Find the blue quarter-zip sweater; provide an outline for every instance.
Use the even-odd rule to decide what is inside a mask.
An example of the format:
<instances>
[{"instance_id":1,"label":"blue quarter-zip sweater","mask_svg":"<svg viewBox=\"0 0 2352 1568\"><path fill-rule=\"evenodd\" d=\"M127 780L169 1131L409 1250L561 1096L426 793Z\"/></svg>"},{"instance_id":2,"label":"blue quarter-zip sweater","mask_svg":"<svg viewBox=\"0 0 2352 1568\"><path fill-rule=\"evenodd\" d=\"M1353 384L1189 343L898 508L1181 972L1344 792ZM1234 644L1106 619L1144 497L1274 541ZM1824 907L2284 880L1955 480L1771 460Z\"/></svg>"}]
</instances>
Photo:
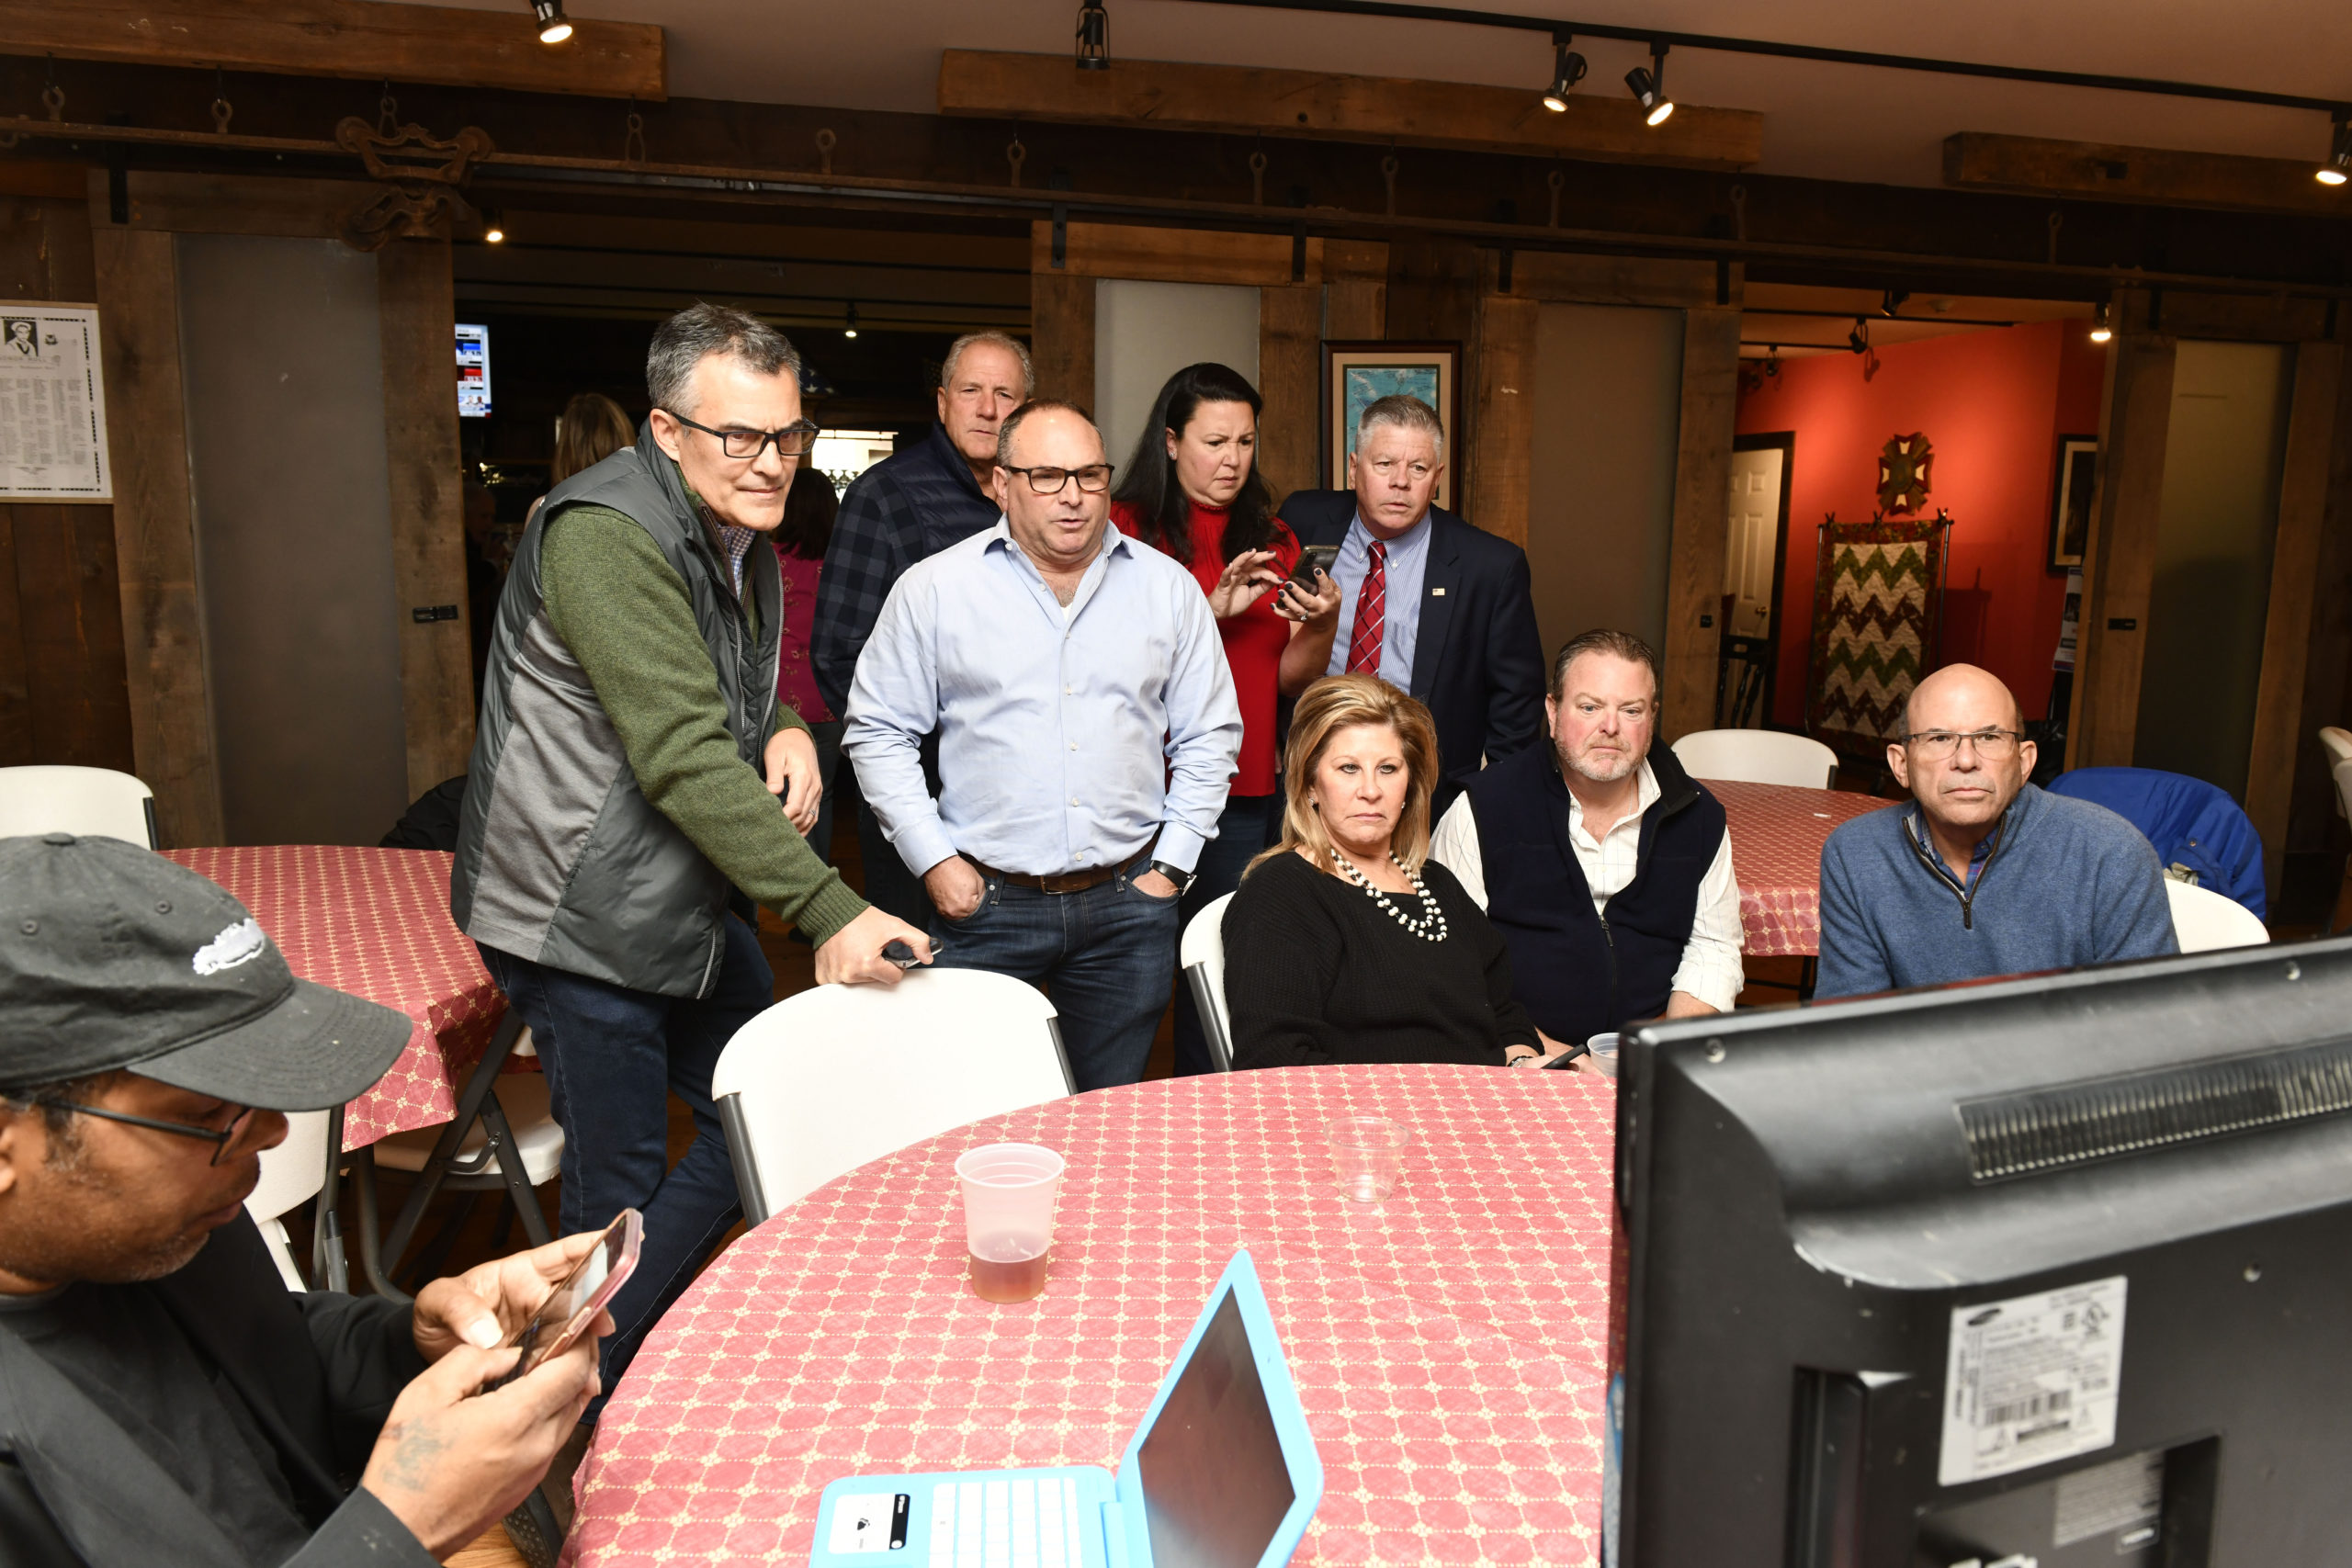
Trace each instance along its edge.
<instances>
[{"instance_id":1,"label":"blue quarter-zip sweater","mask_svg":"<svg viewBox=\"0 0 2352 1568\"><path fill-rule=\"evenodd\" d=\"M1820 877L1821 935L1816 999L2168 954L2178 952L2160 869L2151 842L2120 816L2088 802L2049 795L2028 784L1984 842L1967 887L1953 879L1932 848L1916 805L1907 803L1850 820L1833 832L1823 848Z\"/></svg>"}]
</instances>

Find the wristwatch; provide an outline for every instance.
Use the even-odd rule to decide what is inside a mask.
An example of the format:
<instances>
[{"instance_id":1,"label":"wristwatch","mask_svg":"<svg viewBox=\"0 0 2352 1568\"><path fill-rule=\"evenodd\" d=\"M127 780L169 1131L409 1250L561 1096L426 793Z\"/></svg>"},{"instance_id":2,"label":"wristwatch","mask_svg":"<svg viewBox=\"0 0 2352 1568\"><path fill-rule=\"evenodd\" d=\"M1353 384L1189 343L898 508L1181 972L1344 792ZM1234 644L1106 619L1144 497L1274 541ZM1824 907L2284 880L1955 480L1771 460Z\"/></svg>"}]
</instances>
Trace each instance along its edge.
<instances>
[{"instance_id":1,"label":"wristwatch","mask_svg":"<svg viewBox=\"0 0 2352 1568\"><path fill-rule=\"evenodd\" d=\"M1156 860L1150 863L1148 869L1158 873L1173 884L1180 897L1187 892L1196 877L1196 873L1187 872L1166 863Z\"/></svg>"}]
</instances>

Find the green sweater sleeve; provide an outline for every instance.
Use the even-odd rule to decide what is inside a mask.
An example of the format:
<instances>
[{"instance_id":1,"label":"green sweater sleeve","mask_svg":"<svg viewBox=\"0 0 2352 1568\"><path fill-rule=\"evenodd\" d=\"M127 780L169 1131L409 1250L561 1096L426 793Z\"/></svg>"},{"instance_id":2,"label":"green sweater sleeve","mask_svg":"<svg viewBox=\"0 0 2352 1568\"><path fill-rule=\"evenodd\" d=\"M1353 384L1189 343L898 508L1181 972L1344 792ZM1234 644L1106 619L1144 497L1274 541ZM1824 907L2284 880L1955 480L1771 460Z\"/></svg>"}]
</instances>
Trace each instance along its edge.
<instances>
[{"instance_id":1,"label":"green sweater sleeve","mask_svg":"<svg viewBox=\"0 0 2352 1568\"><path fill-rule=\"evenodd\" d=\"M609 508L580 507L568 511L544 532L541 547L542 588L549 624L581 664L621 740L639 789L740 889L821 944L867 908L796 831L758 773L743 762L726 724L726 706L684 584L642 526ZM806 728L797 716L783 716L776 728Z\"/></svg>"}]
</instances>

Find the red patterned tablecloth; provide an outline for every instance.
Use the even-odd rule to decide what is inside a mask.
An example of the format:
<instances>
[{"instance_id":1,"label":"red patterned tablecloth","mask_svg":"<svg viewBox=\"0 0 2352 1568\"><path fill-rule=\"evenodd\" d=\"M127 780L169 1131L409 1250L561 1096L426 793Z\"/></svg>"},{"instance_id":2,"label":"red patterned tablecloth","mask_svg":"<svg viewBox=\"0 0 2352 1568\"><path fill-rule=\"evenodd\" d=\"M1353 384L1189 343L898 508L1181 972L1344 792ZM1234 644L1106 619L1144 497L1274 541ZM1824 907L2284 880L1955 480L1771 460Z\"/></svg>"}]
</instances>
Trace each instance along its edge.
<instances>
[{"instance_id":1,"label":"red patterned tablecloth","mask_svg":"<svg viewBox=\"0 0 2352 1568\"><path fill-rule=\"evenodd\" d=\"M1894 803L1855 793L1792 786L1704 780L1724 807L1740 895L1746 953L1749 956L1815 955L1819 941L1819 868L1821 849L1829 833L1846 820Z\"/></svg>"},{"instance_id":2,"label":"red patterned tablecloth","mask_svg":"<svg viewBox=\"0 0 2352 1568\"><path fill-rule=\"evenodd\" d=\"M859 1472L1118 1462L1126 1442L1231 1252L1251 1251L1327 1472L1327 1493L1295 1560L1302 1563L1578 1563L1597 1561L1614 1113L1612 1086L1590 1073L1429 1066L1291 1068L1182 1078L1102 1090L973 1125L875 1162L819 1190L738 1242L706 1271L651 1336L610 1402L580 1478L581 1508L566 1556L574 1564L804 1563L823 1485ZM1044 1142L1069 1159L1046 1294L1031 1303L991 1307L968 1293L954 1158L966 1147L1005 1138ZM1339 1114L1392 1115L1413 1130L1402 1188L1377 1212L1351 1210L1334 1191L1320 1133Z\"/></svg>"},{"instance_id":3,"label":"red patterned tablecloth","mask_svg":"<svg viewBox=\"0 0 2352 1568\"><path fill-rule=\"evenodd\" d=\"M342 846L291 845L192 849L168 852L169 858L222 886L242 901L280 948L297 976L356 994L406 1013L413 1023L408 1046L376 1087L346 1107L344 1146L356 1149L396 1132L445 1123L454 1116L459 1078L489 1043L506 1005L471 942L456 929L447 910L452 856L446 852Z\"/></svg>"}]
</instances>

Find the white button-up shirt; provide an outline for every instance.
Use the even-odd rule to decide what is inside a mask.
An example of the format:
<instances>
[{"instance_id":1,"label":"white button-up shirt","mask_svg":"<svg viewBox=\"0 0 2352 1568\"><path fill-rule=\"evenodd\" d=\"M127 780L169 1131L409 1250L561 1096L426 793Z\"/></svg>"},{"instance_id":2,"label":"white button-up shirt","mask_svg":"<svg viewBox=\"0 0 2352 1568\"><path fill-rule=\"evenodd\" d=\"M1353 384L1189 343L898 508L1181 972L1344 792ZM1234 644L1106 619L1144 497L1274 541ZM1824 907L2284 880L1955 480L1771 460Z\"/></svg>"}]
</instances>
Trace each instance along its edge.
<instances>
[{"instance_id":1,"label":"white button-up shirt","mask_svg":"<svg viewBox=\"0 0 2352 1568\"><path fill-rule=\"evenodd\" d=\"M1670 987L1723 1011L1731 1011L1745 983L1742 962L1743 931L1728 829L1701 883L1691 931ZM1583 807L1570 793L1569 838L1598 912L1605 917L1608 900L1630 884L1637 871L1642 818L1663 794L1646 760L1639 767L1636 807L1597 840L1586 828ZM1447 867L1483 910L1487 903L1476 820L1467 794L1456 798L1433 833L1430 857Z\"/></svg>"}]
</instances>

